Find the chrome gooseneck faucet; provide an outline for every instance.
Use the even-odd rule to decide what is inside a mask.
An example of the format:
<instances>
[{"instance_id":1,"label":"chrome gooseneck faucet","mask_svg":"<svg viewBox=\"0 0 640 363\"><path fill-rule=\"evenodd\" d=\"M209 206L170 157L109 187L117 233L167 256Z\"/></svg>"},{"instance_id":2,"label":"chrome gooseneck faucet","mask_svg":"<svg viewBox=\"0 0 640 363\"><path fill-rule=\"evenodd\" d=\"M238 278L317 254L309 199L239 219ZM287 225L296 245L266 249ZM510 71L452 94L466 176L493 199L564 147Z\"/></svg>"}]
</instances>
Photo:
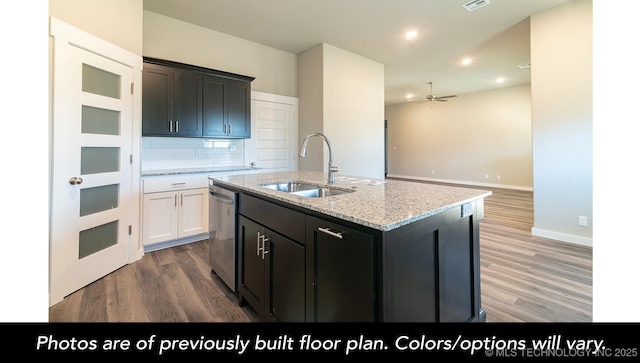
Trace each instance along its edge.
<instances>
[{"instance_id":1,"label":"chrome gooseneck faucet","mask_svg":"<svg viewBox=\"0 0 640 363\"><path fill-rule=\"evenodd\" d=\"M328 173L328 184L335 184L335 174L339 171L338 167L333 165L333 157L331 145L327 137L321 133L315 132L306 136L303 143L299 156L304 158L306 155L306 151L307 143L309 139L315 136L322 138L327 144L329 152Z\"/></svg>"}]
</instances>

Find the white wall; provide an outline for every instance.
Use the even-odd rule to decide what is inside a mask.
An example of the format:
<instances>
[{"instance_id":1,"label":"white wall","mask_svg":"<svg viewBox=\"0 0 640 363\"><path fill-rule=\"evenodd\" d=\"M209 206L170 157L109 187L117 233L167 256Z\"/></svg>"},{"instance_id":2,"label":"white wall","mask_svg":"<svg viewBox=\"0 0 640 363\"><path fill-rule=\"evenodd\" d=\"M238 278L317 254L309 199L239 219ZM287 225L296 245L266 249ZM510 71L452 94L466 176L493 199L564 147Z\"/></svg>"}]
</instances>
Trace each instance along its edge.
<instances>
[{"instance_id":1,"label":"white wall","mask_svg":"<svg viewBox=\"0 0 640 363\"><path fill-rule=\"evenodd\" d=\"M526 190L532 190L531 101L530 84L459 95L445 103L437 102L408 102L385 107L385 117L388 122L388 144L389 176L476 185L503 187Z\"/></svg>"},{"instance_id":2,"label":"white wall","mask_svg":"<svg viewBox=\"0 0 640 363\"><path fill-rule=\"evenodd\" d=\"M534 197L534 226L531 232L535 235L590 245L592 240L593 211L592 194L593 190L592 143L593 125L592 28L592 0L580 0L531 16L532 94ZM585 216L588 220L588 227L578 226L578 216Z\"/></svg>"},{"instance_id":3,"label":"white wall","mask_svg":"<svg viewBox=\"0 0 640 363\"><path fill-rule=\"evenodd\" d=\"M308 133L315 131L322 132L330 140L333 152L334 164L340 168L340 174L374 178L384 178L384 66L379 63L328 44L323 43L299 55L299 84L301 84L300 105L300 143ZM312 161L300 160L299 166L301 170L327 171L329 158L328 149L318 137L309 142L308 156L319 153L321 147L323 157L321 166L317 164L317 158ZM312 130L306 123L311 120Z\"/></svg>"},{"instance_id":4,"label":"white wall","mask_svg":"<svg viewBox=\"0 0 640 363\"><path fill-rule=\"evenodd\" d=\"M296 55L205 28L174 19L148 11L143 12L143 55L185 63L238 74L256 77L252 84L252 90L286 96L297 97L297 59Z\"/></svg>"},{"instance_id":5,"label":"white wall","mask_svg":"<svg viewBox=\"0 0 640 363\"><path fill-rule=\"evenodd\" d=\"M49 15L129 51L137 55L142 55L143 43L142 24L143 0L49 0Z\"/></svg>"},{"instance_id":6,"label":"white wall","mask_svg":"<svg viewBox=\"0 0 640 363\"><path fill-rule=\"evenodd\" d=\"M303 52L298 55L298 79L299 101L298 144L300 148L304 139L308 134L315 132L324 133L324 113L323 80L324 76L323 67L323 45L320 44ZM307 170L326 171L327 168L324 153L326 146L322 140L317 138L308 141L307 148L307 157L298 159L298 168L301 170Z\"/></svg>"}]
</instances>

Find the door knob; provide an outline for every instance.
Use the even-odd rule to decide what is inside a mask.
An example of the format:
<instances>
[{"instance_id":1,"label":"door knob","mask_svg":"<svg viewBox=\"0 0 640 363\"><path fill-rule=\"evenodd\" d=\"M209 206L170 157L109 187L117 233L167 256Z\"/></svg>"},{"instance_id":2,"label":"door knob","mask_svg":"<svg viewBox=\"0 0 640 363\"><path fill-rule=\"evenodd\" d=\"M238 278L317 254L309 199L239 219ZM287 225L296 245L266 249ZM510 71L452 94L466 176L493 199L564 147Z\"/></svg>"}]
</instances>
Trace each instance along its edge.
<instances>
[{"instance_id":1,"label":"door knob","mask_svg":"<svg viewBox=\"0 0 640 363\"><path fill-rule=\"evenodd\" d=\"M79 177L72 177L69 179L69 183L73 185L80 184L83 182L83 179Z\"/></svg>"}]
</instances>

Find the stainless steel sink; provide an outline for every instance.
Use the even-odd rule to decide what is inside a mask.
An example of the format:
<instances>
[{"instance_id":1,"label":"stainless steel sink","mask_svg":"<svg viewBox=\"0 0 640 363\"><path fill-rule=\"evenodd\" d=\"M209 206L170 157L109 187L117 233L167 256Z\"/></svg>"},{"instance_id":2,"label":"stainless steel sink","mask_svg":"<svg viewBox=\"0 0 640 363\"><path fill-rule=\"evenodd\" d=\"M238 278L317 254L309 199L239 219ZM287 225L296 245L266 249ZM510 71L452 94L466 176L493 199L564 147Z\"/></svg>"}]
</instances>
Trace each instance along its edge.
<instances>
[{"instance_id":1,"label":"stainless steel sink","mask_svg":"<svg viewBox=\"0 0 640 363\"><path fill-rule=\"evenodd\" d=\"M285 182L281 183L264 184L260 186L295 195L296 195L308 198L319 198L339 195L353 192L356 190L343 189L335 187L315 185L302 182Z\"/></svg>"},{"instance_id":2,"label":"stainless steel sink","mask_svg":"<svg viewBox=\"0 0 640 363\"><path fill-rule=\"evenodd\" d=\"M290 193L315 189L319 188L319 185L308 184L300 182L284 182L282 183L264 184L260 186L262 186L271 189L285 192Z\"/></svg>"},{"instance_id":3,"label":"stainless steel sink","mask_svg":"<svg viewBox=\"0 0 640 363\"><path fill-rule=\"evenodd\" d=\"M314 189L289 193L292 194L297 195L309 198L320 197L326 197L344 194L354 192L354 190L350 190L340 189L329 187L322 187Z\"/></svg>"}]
</instances>

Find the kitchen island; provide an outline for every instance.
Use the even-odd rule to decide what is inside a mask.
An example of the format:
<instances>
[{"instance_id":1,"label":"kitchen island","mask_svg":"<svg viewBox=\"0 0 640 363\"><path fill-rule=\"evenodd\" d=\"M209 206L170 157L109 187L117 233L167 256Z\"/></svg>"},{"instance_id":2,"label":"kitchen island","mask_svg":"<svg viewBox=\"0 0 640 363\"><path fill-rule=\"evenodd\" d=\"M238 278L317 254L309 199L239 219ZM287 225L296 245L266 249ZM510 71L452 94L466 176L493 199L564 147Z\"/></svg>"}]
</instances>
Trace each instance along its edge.
<instances>
[{"instance_id":1,"label":"kitchen island","mask_svg":"<svg viewBox=\"0 0 640 363\"><path fill-rule=\"evenodd\" d=\"M483 218L484 198L491 196L491 191L391 180L371 179L339 175L335 177L335 184L327 186L327 173L302 171L290 172L234 175L222 177L209 176L210 183L239 192L236 223L239 304L249 303L264 321L306 322L368 321L373 322L481 322L487 319L480 303L479 222ZM337 191L336 195L324 196L309 192L309 186L328 191Z\"/></svg>"}]
</instances>

